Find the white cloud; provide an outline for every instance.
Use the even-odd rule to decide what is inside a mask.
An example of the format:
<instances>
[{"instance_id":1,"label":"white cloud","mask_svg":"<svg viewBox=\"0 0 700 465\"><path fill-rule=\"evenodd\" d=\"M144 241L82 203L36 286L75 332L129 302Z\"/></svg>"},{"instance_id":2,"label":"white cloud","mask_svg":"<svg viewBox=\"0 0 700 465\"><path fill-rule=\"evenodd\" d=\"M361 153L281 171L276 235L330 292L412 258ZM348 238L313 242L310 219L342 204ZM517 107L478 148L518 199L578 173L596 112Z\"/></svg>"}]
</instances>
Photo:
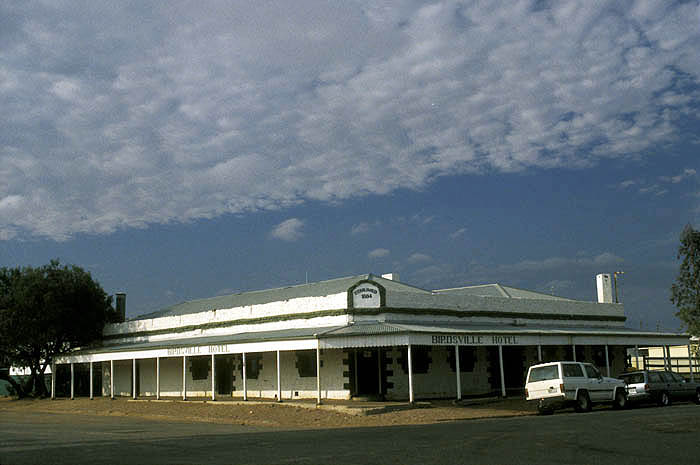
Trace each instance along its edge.
<instances>
[{"instance_id":1,"label":"white cloud","mask_svg":"<svg viewBox=\"0 0 700 465\"><path fill-rule=\"evenodd\" d=\"M663 188L658 184L654 184L642 187L637 191L642 194L650 194L656 196L660 196L666 194L668 191L668 189Z\"/></svg>"},{"instance_id":2,"label":"white cloud","mask_svg":"<svg viewBox=\"0 0 700 465\"><path fill-rule=\"evenodd\" d=\"M466 173L591 167L603 159L645 155L654 145L674 140L684 130L681 118L697 113L700 95L695 89L700 78L698 6L695 2L637 2L627 9L603 2L558 1L549 7L533 1L413 3L379 2L208 2L205 7L187 2L120 4L95 0L82 6L16 2L0 3L0 31L4 31L0 80L0 199L19 195L27 208L0 217L0 237L37 235L61 239L81 232L102 234L125 228L287 207L311 200L336 201L358 196L425 187L438 177Z\"/></svg>"},{"instance_id":3,"label":"white cloud","mask_svg":"<svg viewBox=\"0 0 700 465\"><path fill-rule=\"evenodd\" d=\"M681 174L675 176L665 177L660 177L661 180L675 184L682 182L683 180L695 177L697 173L695 169L685 168Z\"/></svg>"},{"instance_id":4,"label":"white cloud","mask_svg":"<svg viewBox=\"0 0 700 465\"><path fill-rule=\"evenodd\" d=\"M559 292L575 288L576 285L577 284L570 280L553 280L548 282L539 289L546 292L550 292L555 295Z\"/></svg>"},{"instance_id":5,"label":"white cloud","mask_svg":"<svg viewBox=\"0 0 700 465\"><path fill-rule=\"evenodd\" d=\"M617 185L619 189L624 190L633 186L637 188L637 192L641 194L648 194L656 196L662 196L670 191L663 185L678 184L687 179L690 179L696 177L697 171L691 168L685 168L680 174L673 176L664 175L657 178L655 182L649 182L645 180L638 179L634 180L627 180L622 182Z\"/></svg>"},{"instance_id":6,"label":"white cloud","mask_svg":"<svg viewBox=\"0 0 700 465\"><path fill-rule=\"evenodd\" d=\"M432 257L429 255L421 253L414 253L408 257L407 262L412 264L421 263L432 261Z\"/></svg>"},{"instance_id":7,"label":"white cloud","mask_svg":"<svg viewBox=\"0 0 700 465\"><path fill-rule=\"evenodd\" d=\"M378 248L369 252L368 255L369 258L372 259L382 258L387 256L391 253L388 249L382 248Z\"/></svg>"},{"instance_id":8,"label":"white cloud","mask_svg":"<svg viewBox=\"0 0 700 465\"><path fill-rule=\"evenodd\" d=\"M540 260L524 260L520 262L512 264L506 264L498 266L499 271L506 272L532 272L553 270L571 267L602 267L622 264L624 259L609 252L605 252L598 255L592 256L579 256L574 258L558 257L552 257Z\"/></svg>"},{"instance_id":9,"label":"white cloud","mask_svg":"<svg viewBox=\"0 0 700 465\"><path fill-rule=\"evenodd\" d=\"M284 221L277 225L270 233L273 238L291 242L298 240L303 236L303 232L304 222L296 218L291 218Z\"/></svg>"},{"instance_id":10,"label":"white cloud","mask_svg":"<svg viewBox=\"0 0 700 465\"><path fill-rule=\"evenodd\" d=\"M354 235L360 234L368 232L370 228L369 224L365 222L360 223L352 226L351 230L351 234Z\"/></svg>"},{"instance_id":11,"label":"white cloud","mask_svg":"<svg viewBox=\"0 0 700 465\"><path fill-rule=\"evenodd\" d=\"M461 228L456 231L450 234L450 238L453 239L455 239L465 234L467 230L466 228Z\"/></svg>"}]
</instances>

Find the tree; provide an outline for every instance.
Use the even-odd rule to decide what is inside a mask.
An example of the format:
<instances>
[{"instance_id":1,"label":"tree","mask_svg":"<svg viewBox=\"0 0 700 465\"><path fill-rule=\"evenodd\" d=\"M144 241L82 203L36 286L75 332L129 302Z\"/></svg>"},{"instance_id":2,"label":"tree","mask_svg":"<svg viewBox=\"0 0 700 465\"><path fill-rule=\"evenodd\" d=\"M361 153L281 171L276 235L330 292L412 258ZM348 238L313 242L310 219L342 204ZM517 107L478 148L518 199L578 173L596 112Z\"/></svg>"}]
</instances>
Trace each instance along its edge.
<instances>
[{"instance_id":1,"label":"tree","mask_svg":"<svg viewBox=\"0 0 700 465\"><path fill-rule=\"evenodd\" d=\"M671 300L679 310L676 314L683 322L692 335L700 335L700 231L695 230L689 223L683 230L680 237L680 244L677 259L683 258L677 280L671 287Z\"/></svg>"},{"instance_id":2,"label":"tree","mask_svg":"<svg viewBox=\"0 0 700 465\"><path fill-rule=\"evenodd\" d=\"M46 368L51 364L57 354L88 345L100 339L105 323L118 320L117 312L112 306L112 298L106 294L99 284L93 280L90 274L77 266L61 266L58 260L52 260L49 264L41 267L7 268L0 269L0 359L9 365L30 368L30 376L26 385L22 386L12 383L19 396L32 393L41 396L48 395L43 379Z\"/></svg>"}]
</instances>

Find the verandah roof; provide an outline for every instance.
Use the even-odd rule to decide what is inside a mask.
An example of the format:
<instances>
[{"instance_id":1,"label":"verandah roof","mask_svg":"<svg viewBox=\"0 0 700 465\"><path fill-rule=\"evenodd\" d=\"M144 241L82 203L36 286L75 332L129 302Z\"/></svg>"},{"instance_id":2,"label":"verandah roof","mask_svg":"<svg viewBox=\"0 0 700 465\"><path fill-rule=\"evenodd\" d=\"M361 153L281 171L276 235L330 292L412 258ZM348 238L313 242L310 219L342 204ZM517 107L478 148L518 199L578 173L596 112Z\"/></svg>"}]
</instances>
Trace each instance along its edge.
<instances>
[{"instance_id":1,"label":"verandah roof","mask_svg":"<svg viewBox=\"0 0 700 465\"><path fill-rule=\"evenodd\" d=\"M426 325L397 323L373 322L353 324L345 326L297 328L274 331L237 333L230 335L175 339L112 345L76 351L57 358L58 363L68 363L72 361L89 361L183 355L207 355L213 353L239 353L246 351L297 350L323 348L370 347L413 344L418 345L497 345L504 342L508 345L559 345L574 344L649 345L687 345L690 339L686 334L649 332L623 328L610 328L533 326L493 325ZM449 338L440 336L470 336L475 338ZM507 340L498 337L515 337Z\"/></svg>"}]
</instances>

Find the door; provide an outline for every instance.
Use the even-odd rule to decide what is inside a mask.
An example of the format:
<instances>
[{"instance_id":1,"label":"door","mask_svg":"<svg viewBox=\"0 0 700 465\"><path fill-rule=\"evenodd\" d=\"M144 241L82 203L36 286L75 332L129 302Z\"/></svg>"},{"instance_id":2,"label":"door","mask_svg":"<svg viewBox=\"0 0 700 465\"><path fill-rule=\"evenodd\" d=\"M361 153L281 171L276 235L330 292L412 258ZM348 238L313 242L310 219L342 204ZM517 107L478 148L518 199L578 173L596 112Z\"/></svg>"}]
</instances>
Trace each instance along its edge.
<instances>
[{"instance_id":1,"label":"door","mask_svg":"<svg viewBox=\"0 0 700 465\"><path fill-rule=\"evenodd\" d=\"M215 364L215 375L216 379L215 381L217 394L226 395L232 395L233 377L233 358L230 354L216 357Z\"/></svg>"},{"instance_id":2,"label":"door","mask_svg":"<svg viewBox=\"0 0 700 465\"><path fill-rule=\"evenodd\" d=\"M526 360L524 347L514 346L504 346L502 349L503 354L504 376L505 386L508 394L518 394L522 393L525 385L525 378L527 374Z\"/></svg>"},{"instance_id":3,"label":"door","mask_svg":"<svg viewBox=\"0 0 700 465\"><path fill-rule=\"evenodd\" d=\"M666 392L668 392L672 399L676 399L683 396L677 383L673 377L671 372L664 371L662 372L658 372L665 385Z\"/></svg>"},{"instance_id":4,"label":"door","mask_svg":"<svg viewBox=\"0 0 700 465\"><path fill-rule=\"evenodd\" d=\"M683 377L676 373L672 372L666 372L667 377L670 377L672 381L671 385L672 387L672 396L677 399L682 398L686 398L690 397L695 393L689 389L689 384L686 383Z\"/></svg>"},{"instance_id":5,"label":"door","mask_svg":"<svg viewBox=\"0 0 700 465\"><path fill-rule=\"evenodd\" d=\"M598 369L589 364L584 364L583 366L586 372L586 375L588 379L588 386L589 396L592 401L597 402L605 400L612 399L612 385L604 379Z\"/></svg>"},{"instance_id":6,"label":"door","mask_svg":"<svg viewBox=\"0 0 700 465\"><path fill-rule=\"evenodd\" d=\"M379 349L373 348L355 349L355 362L356 372L355 374L357 382L355 395L362 396L376 396L380 394L379 385L380 380Z\"/></svg>"}]
</instances>

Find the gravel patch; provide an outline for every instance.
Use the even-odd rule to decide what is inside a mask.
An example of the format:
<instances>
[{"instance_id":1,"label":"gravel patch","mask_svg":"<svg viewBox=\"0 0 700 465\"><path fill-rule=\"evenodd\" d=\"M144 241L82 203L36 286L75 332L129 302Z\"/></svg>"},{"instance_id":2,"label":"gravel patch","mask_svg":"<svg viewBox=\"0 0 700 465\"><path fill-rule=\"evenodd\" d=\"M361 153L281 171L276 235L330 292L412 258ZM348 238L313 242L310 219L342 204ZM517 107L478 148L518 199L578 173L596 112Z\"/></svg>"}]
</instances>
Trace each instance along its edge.
<instances>
[{"instance_id":1,"label":"gravel patch","mask_svg":"<svg viewBox=\"0 0 700 465\"><path fill-rule=\"evenodd\" d=\"M390 402L377 402L329 401L318 407L314 402L287 402L277 403L268 401L192 400L170 399L166 400L118 398L113 399L99 397L92 400L86 398L66 399L0 399L0 412L4 410L51 413L64 413L109 416L131 416L170 422L206 422L258 426L282 429L302 429L364 427L374 427L398 425L425 424L483 418L531 415L536 413L535 408L521 399L487 399L459 402L445 400L423 401L413 404Z\"/></svg>"}]
</instances>

